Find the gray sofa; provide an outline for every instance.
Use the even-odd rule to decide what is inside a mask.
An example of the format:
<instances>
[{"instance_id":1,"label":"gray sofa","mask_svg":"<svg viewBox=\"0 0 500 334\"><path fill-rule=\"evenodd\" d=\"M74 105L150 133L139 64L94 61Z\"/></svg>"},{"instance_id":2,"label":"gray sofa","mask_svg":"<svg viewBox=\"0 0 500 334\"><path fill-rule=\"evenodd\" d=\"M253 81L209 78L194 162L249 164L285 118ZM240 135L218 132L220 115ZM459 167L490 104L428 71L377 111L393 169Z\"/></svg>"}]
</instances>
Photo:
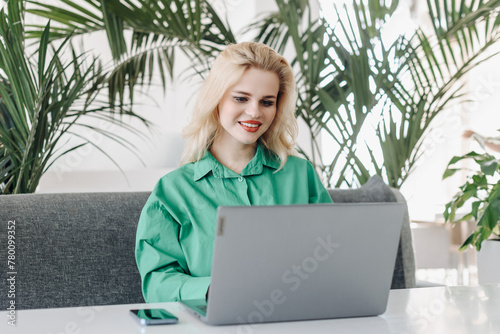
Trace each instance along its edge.
<instances>
[{"instance_id":1,"label":"gray sofa","mask_svg":"<svg viewBox=\"0 0 500 334\"><path fill-rule=\"evenodd\" d=\"M0 287L0 308L6 310L11 299L7 298L9 285L6 279L7 247L7 227L9 221L15 221L15 268L16 272L15 291L16 309L26 309L138 303L144 302L140 286L140 277L135 264L134 252L136 227L141 210L150 194L145 192L131 192L127 193L91 193L0 195L0 262L3 266ZM329 190L335 202L369 202L404 201L398 191L389 189L377 176L360 188L351 190ZM415 269L408 216L403 227L393 280L391 288L407 288L415 286Z\"/></svg>"}]
</instances>

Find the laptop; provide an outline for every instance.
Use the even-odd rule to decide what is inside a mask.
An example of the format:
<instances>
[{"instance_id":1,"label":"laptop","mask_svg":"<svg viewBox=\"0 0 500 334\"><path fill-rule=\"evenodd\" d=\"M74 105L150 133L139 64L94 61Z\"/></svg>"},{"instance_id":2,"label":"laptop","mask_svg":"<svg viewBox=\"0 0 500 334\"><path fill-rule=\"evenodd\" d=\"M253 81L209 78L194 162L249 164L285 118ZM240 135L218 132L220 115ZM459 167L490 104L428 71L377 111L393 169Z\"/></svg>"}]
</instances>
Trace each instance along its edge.
<instances>
[{"instance_id":1,"label":"laptop","mask_svg":"<svg viewBox=\"0 0 500 334\"><path fill-rule=\"evenodd\" d=\"M287 321L355 317L376 316L385 312L394 269L404 211L404 203L350 203L346 204L323 204L267 206L219 207L210 286L208 300L181 300L189 311L206 323L212 325L247 324Z\"/></svg>"}]
</instances>

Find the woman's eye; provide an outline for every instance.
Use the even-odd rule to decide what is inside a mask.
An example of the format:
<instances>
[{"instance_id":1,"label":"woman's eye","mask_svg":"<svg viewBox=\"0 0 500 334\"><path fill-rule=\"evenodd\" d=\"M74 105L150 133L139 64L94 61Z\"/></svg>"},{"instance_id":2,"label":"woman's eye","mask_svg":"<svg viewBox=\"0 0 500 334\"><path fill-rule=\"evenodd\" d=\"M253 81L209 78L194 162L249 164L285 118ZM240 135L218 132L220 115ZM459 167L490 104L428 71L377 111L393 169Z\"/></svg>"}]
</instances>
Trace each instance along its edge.
<instances>
[{"instance_id":1,"label":"woman's eye","mask_svg":"<svg viewBox=\"0 0 500 334\"><path fill-rule=\"evenodd\" d=\"M234 97L234 100L237 102L246 102L247 100L247 98L243 97Z\"/></svg>"},{"instance_id":2,"label":"woman's eye","mask_svg":"<svg viewBox=\"0 0 500 334\"><path fill-rule=\"evenodd\" d=\"M274 102L273 101L269 101L265 100L261 102L262 104L263 105L267 107L270 107L274 105Z\"/></svg>"}]
</instances>

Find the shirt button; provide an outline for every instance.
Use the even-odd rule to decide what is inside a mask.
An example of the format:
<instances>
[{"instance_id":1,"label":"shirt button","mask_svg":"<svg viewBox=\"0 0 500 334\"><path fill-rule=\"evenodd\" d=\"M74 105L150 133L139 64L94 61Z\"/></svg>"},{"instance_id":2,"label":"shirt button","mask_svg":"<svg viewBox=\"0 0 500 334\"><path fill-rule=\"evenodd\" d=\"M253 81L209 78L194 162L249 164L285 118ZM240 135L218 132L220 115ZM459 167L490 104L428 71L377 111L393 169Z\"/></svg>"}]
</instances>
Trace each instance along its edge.
<instances>
[{"instance_id":1,"label":"shirt button","mask_svg":"<svg viewBox=\"0 0 500 334\"><path fill-rule=\"evenodd\" d=\"M243 182L244 178L241 176L237 179L241 182Z\"/></svg>"}]
</instances>

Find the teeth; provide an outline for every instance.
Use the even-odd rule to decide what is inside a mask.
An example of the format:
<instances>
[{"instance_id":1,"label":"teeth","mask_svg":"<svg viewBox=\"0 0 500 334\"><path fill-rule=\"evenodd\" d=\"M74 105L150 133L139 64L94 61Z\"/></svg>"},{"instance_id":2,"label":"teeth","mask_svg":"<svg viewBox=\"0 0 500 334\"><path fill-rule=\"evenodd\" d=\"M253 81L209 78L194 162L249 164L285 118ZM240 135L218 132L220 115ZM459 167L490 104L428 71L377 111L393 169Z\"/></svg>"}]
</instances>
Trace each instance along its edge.
<instances>
[{"instance_id":1,"label":"teeth","mask_svg":"<svg viewBox=\"0 0 500 334\"><path fill-rule=\"evenodd\" d=\"M256 124L252 124L241 122L239 123L247 127L254 128L258 127L260 125Z\"/></svg>"}]
</instances>

